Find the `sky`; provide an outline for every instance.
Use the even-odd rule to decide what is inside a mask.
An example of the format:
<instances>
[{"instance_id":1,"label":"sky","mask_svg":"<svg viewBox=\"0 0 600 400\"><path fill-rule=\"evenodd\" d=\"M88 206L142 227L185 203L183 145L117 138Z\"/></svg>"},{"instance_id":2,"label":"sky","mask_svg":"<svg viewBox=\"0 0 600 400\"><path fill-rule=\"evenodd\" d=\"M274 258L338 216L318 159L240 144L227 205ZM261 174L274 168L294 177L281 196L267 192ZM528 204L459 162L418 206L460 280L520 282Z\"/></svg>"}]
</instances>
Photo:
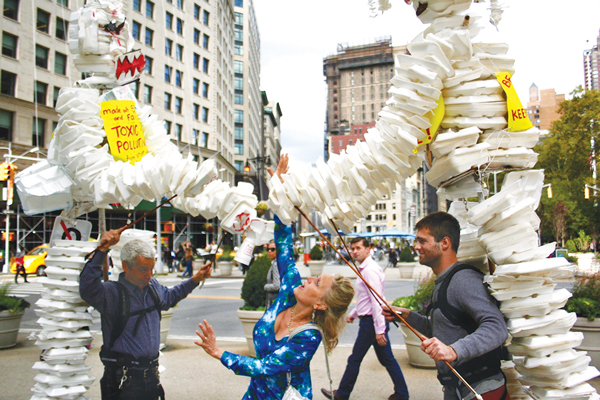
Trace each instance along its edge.
<instances>
[{"instance_id":1,"label":"sky","mask_svg":"<svg viewBox=\"0 0 600 400\"><path fill-rule=\"evenodd\" d=\"M354 45L373 43L377 38L392 36L394 46L405 45L426 28L415 16L414 9L402 0L390 0L393 7L382 15L371 17L368 0L308 0L298 1L276 0L253 0L261 39L261 90L266 91L268 98L280 103L283 115L281 120L283 152L290 153L290 163L313 164L322 154L326 106L326 88L323 72L323 58L335 54L339 43ZM505 10L498 29L486 22L489 18L489 0L473 6L472 10L483 16L484 28L475 40L507 43L509 47L508 55L516 59L513 81L523 105L529 101L529 88L534 82L540 90L554 88L558 94L568 94L579 85L583 85L583 51L595 46L600 27L600 1L596 0L504 0Z\"/></svg>"}]
</instances>

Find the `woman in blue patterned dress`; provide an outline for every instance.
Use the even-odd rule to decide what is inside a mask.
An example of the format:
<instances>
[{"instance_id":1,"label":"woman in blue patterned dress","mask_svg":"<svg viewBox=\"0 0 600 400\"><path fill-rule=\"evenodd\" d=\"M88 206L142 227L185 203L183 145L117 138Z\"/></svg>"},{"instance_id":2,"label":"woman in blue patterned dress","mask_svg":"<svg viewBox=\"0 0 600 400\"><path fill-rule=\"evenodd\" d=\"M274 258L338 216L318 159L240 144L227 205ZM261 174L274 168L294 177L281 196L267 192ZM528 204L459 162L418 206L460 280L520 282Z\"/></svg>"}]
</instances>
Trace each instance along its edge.
<instances>
[{"instance_id":1,"label":"woman in blue patterned dress","mask_svg":"<svg viewBox=\"0 0 600 400\"><path fill-rule=\"evenodd\" d=\"M287 371L292 373L291 385L307 398L312 399L312 390L309 363L323 338L326 351L330 352L337 345L339 332L343 326L345 314L354 295L354 289L348 279L340 275L323 274L317 278L309 277L303 285L294 261L291 228L282 224L275 215L275 241L277 252L277 262L281 278L281 286L278 296L254 327L254 342L257 358L248 357L221 350L217 347L215 334L211 326L204 319L204 325L199 324L201 332L196 332L201 340L195 343L238 375L251 376L251 382L243 399L281 399L287 387ZM295 329L307 323L315 323L321 329L307 329L295 335L288 341L289 334ZM276 172L279 177L287 171L287 154L282 156Z\"/></svg>"}]
</instances>

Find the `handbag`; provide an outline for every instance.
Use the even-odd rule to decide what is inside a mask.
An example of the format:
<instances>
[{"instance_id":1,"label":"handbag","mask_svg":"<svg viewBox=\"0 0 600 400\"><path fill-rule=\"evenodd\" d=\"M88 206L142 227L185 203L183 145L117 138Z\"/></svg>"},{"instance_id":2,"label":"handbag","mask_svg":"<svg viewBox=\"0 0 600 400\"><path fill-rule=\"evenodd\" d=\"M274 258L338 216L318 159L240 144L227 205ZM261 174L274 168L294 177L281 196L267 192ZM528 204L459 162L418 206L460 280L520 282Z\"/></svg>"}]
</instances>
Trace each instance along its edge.
<instances>
[{"instance_id":1,"label":"handbag","mask_svg":"<svg viewBox=\"0 0 600 400\"><path fill-rule=\"evenodd\" d=\"M294 388L291 384L291 372L287 372L287 383L288 385L283 397L282 396L282 400L308 400L307 398L302 396L298 390ZM291 332L288 338L288 341L294 336L299 333L306 330L311 329L315 329L319 330L324 338L324 335L320 328L316 325L312 323L308 323L297 328ZM330 384L330 389L333 394L332 381L331 377L327 351L325 348L325 357L327 369L327 373Z\"/></svg>"}]
</instances>

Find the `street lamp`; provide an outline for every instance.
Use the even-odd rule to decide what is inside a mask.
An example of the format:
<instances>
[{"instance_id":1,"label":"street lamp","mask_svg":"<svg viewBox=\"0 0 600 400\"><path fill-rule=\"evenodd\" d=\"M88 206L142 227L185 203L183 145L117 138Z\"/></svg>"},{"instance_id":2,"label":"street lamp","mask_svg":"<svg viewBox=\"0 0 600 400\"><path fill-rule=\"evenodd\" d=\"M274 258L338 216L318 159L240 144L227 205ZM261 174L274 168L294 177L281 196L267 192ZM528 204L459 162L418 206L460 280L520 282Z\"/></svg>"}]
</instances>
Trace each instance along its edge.
<instances>
[{"instance_id":1,"label":"street lamp","mask_svg":"<svg viewBox=\"0 0 600 400\"><path fill-rule=\"evenodd\" d=\"M263 177L263 168L266 164L266 166L271 166L271 161L270 156L267 155L266 157L259 156L252 158L247 159L246 163L244 167L244 172L249 173L251 169L250 162L256 163L257 167L258 180L259 188L259 200L263 200L263 185L262 181Z\"/></svg>"}]
</instances>

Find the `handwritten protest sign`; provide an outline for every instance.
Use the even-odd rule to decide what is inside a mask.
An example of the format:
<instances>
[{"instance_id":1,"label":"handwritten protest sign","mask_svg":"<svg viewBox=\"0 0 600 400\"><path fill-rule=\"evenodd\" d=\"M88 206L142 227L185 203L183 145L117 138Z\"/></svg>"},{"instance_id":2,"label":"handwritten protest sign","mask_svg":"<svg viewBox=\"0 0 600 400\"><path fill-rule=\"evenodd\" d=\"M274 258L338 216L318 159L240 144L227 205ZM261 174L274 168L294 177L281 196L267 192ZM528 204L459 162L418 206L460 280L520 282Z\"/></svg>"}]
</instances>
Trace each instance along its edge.
<instances>
[{"instance_id":1,"label":"handwritten protest sign","mask_svg":"<svg viewBox=\"0 0 600 400\"><path fill-rule=\"evenodd\" d=\"M109 100L101 103L101 116L104 122L104 128L106 132L111 153L116 160L128 161L133 164L142 159L142 157L148 153L143 130L135 109L135 105L134 101L126 100Z\"/></svg>"}]
</instances>

